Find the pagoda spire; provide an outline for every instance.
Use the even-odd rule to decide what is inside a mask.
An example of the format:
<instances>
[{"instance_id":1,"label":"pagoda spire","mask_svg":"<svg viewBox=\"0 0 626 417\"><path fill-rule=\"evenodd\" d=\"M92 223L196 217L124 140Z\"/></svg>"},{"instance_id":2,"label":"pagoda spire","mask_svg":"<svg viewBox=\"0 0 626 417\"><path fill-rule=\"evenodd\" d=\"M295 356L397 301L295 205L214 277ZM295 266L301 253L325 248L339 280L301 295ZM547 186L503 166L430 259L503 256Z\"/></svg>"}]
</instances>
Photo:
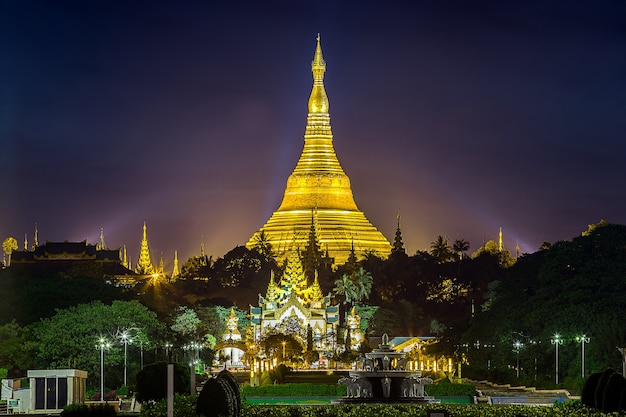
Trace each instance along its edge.
<instances>
[{"instance_id":1,"label":"pagoda spire","mask_svg":"<svg viewBox=\"0 0 626 417\"><path fill-rule=\"evenodd\" d=\"M147 236L147 227L144 221L143 228L143 237L141 243L140 255L136 270L137 274L148 275L154 273L154 268L152 264L150 254Z\"/></svg>"},{"instance_id":2,"label":"pagoda spire","mask_svg":"<svg viewBox=\"0 0 626 417\"><path fill-rule=\"evenodd\" d=\"M499 238L498 249L501 253L503 250L503 238L502 229L500 226L499 233Z\"/></svg>"},{"instance_id":3,"label":"pagoda spire","mask_svg":"<svg viewBox=\"0 0 626 417\"><path fill-rule=\"evenodd\" d=\"M320 243L327 244L331 256L338 264L342 264L347 260L351 250L351 237L358 234L357 244L360 255L368 251L374 251L385 257L390 254L391 246L389 242L369 221L356 205L351 189L350 180L344 171L335 152L329 112L329 100L325 90L324 81L326 66L321 47L321 37L317 35L315 52L311 65L313 83L308 102L308 112L304 136L304 147L295 168L289 177L281 204L264 226L251 237L246 244L249 249L254 247L258 235L262 229L271 238L279 252L277 257L289 257L289 232L296 229L298 237L298 244L304 246L308 238L307 231L311 224L308 214L313 208L316 212Z\"/></svg>"},{"instance_id":4,"label":"pagoda spire","mask_svg":"<svg viewBox=\"0 0 626 417\"><path fill-rule=\"evenodd\" d=\"M106 245L104 239L103 227L102 229L101 227L100 239L99 237L99 242L100 243L96 244L96 249L99 250L104 250L106 249Z\"/></svg>"},{"instance_id":5,"label":"pagoda spire","mask_svg":"<svg viewBox=\"0 0 626 417\"><path fill-rule=\"evenodd\" d=\"M178 259L177 250L175 250L174 259L174 263L173 270L171 276L172 279L176 279L180 274L179 267L179 263Z\"/></svg>"},{"instance_id":6,"label":"pagoda spire","mask_svg":"<svg viewBox=\"0 0 626 417\"><path fill-rule=\"evenodd\" d=\"M126 245L123 245L123 258L122 265L126 268L130 269L129 261L128 261Z\"/></svg>"},{"instance_id":7,"label":"pagoda spire","mask_svg":"<svg viewBox=\"0 0 626 417\"><path fill-rule=\"evenodd\" d=\"M34 235L34 239L32 248L33 252L38 245L38 227L36 222L35 226Z\"/></svg>"},{"instance_id":8,"label":"pagoda spire","mask_svg":"<svg viewBox=\"0 0 626 417\"><path fill-rule=\"evenodd\" d=\"M400 215L398 212L397 219L397 230L396 228L394 243L392 249L392 253L399 253L406 254L402 237L400 225Z\"/></svg>"},{"instance_id":9,"label":"pagoda spire","mask_svg":"<svg viewBox=\"0 0 626 417\"><path fill-rule=\"evenodd\" d=\"M27 233L25 233L24 236L24 251L28 251L28 242Z\"/></svg>"}]
</instances>

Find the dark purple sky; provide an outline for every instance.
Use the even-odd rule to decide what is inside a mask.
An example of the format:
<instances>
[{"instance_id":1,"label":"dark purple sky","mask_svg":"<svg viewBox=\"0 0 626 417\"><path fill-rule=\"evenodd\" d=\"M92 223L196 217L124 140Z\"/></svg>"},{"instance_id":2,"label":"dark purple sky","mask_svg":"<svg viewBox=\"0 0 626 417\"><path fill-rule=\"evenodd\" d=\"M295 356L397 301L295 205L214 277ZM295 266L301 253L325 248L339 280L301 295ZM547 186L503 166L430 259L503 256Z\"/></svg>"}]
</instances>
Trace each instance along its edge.
<instances>
[{"instance_id":1,"label":"dark purple sky","mask_svg":"<svg viewBox=\"0 0 626 417\"><path fill-rule=\"evenodd\" d=\"M409 253L428 248L438 234L470 240L472 252L503 229L506 249L533 252L544 241L568 240L601 219L626 225L626 5L624 1L468 0L426 1L252 1L211 3L207 1L103 1L5 0L0 2L0 170L2 177L0 208L0 239L13 236L22 244L26 232L30 242L37 222L40 241L85 240L95 244L103 227L108 247L126 246L133 261L138 258L143 221L147 222L151 249L156 263L161 252L170 268L175 248L182 262L199 251L201 241L215 258L246 242L280 204L286 181L300 155L312 81L310 69L317 32L321 33L335 149L348 176L359 208L392 241L399 211L404 240Z\"/></svg>"}]
</instances>

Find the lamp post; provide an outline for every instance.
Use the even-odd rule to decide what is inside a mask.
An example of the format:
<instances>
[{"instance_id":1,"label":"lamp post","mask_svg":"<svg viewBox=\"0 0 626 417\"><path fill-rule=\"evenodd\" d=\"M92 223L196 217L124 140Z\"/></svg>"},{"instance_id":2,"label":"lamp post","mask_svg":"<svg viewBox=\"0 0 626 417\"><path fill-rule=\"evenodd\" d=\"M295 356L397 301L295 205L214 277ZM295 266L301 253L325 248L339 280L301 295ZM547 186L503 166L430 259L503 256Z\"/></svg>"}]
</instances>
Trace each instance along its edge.
<instances>
[{"instance_id":1,"label":"lamp post","mask_svg":"<svg viewBox=\"0 0 626 417\"><path fill-rule=\"evenodd\" d=\"M124 345L124 386L127 386L127 347L128 343L131 343L132 341L128 332L124 331L120 336L121 343Z\"/></svg>"},{"instance_id":2,"label":"lamp post","mask_svg":"<svg viewBox=\"0 0 626 417\"><path fill-rule=\"evenodd\" d=\"M286 341L284 340L282 341L283 355L283 362L285 362L286 350Z\"/></svg>"},{"instance_id":3,"label":"lamp post","mask_svg":"<svg viewBox=\"0 0 626 417\"><path fill-rule=\"evenodd\" d=\"M104 402L104 350L109 349L111 345L109 341L103 337L100 337L96 345L96 349L100 349L100 388L100 400Z\"/></svg>"},{"instance_id":4,"label":"lamp post","mask_svg":"<svg viewBox=\"0 0 626 417\"><path fill-rule=\"evenodd\" d=\"M517 342L516 340L513 344L514 349L517 355L516 368L516 375L519 380L519 356L520 350L523 345L519 340Z\"/></svg>"},{"instance_id":5,"label":"lamp post","mask_svg":"<svg viewBox=\"0 0 626 417\"><path fill-rule=\"evenodd\" d=\"M581 375L584 380L585 377L585 344L590 342L590 338L585 335L581 335L583 336L578 336L576 339L577 342L581 343Z\"/></svg>"},{"instance_id":6,"label":"lamp post","mask_svg":"<svg viewBox=\"0 0 626 417\"><path fill-rule=\"evenodd\" d=\"M170 353L170 348L171 350L173 346L172 343L168 342L165 342L164 345L164 347L167 359L168 359L168 362L171 362Z\"/></svg>"},{"instance_id":7,"label":"lamp post","mask_svg":"<svg viewBox=\"0 0 626 417\"><path fill-rule=\"evenodd\" d=\"M555 345L555 349L556 354L555 359L555 377L556 385L560 384L559 383L559 359L558 361L559 355L558 356L559 349L559 345L563 345L563 341L558 334L555 334L551 340L551 343Z\"/></svg>"},{"instance_id":8,"label":"lamp post","mask_svg":"<svg viewBox=\"0 0 626 417\"><path fill-rule=\"evenodd\" d=\"M190 385L191 395L196 395L196 383L195 366L198 362L198 352L203 346L199 343L194 341L184 346L183 345L183 349L189 351L190 361L189 363L190 367Z\"/></svg>"}]
</instances>

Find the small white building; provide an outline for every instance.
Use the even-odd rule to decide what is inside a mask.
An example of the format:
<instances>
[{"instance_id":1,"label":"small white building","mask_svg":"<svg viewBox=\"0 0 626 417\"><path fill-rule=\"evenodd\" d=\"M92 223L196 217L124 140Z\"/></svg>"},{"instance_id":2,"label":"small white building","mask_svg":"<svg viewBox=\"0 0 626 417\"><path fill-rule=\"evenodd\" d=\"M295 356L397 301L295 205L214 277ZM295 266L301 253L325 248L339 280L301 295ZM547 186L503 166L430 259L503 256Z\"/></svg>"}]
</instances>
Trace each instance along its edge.
<instances>
[{"instance_id":1,"label":"small white building","mask_svg":"<svg viewBox=\"0 0 626 417\"><path fill-rule=\"evenodd\" d=\"M55 370L30 370L26 373L30 381L30 403L26 411L32 413L40 413L45 414L56 413L60 413L67 404L76 403L83 403L85 400L87 371L71 369L57 369Z\"/></svg>"}]
</instances>

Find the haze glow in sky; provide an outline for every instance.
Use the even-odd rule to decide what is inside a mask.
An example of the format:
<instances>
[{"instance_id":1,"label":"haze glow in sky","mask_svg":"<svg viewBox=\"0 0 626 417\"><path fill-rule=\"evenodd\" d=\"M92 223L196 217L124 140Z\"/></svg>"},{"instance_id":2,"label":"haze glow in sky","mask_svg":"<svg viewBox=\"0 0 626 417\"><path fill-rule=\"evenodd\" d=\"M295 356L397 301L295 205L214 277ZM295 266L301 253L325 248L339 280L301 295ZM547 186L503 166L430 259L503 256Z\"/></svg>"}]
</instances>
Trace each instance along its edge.
<instances>
[{"instance_id":1,"label":"haze glow in sky","mask_svg":"<svg viewBox=\"0 0 626 417\"><path fill-rule=\"evenodd\" d=\"M351 183L357 205L377 228L392 242L399 211L406 251L426 250L438 234L469 240L471 253L503 228L505 248L513 251L517 242L525 253L535 251L543 241L569 240L600 219L626 224L626 148L626 7L623 2L557 1L392 1L250 2L216 5L198 1L56 1L6 0L0 3L0 171L3 177L0 204L0 238L15 237L22 244L26 232L31 245L36 223L40 241L97 241L102 227L109 248L126 246L134 264L138 258L144 220L155 264L162 253L168 269L176 249L181 262L199 253L201 241L214 259L246 241L280 205L287 178L300 156L312 81L310 65L319 31L327 67L325 82L337 155Z\"/></svg>"}]
</instances>

